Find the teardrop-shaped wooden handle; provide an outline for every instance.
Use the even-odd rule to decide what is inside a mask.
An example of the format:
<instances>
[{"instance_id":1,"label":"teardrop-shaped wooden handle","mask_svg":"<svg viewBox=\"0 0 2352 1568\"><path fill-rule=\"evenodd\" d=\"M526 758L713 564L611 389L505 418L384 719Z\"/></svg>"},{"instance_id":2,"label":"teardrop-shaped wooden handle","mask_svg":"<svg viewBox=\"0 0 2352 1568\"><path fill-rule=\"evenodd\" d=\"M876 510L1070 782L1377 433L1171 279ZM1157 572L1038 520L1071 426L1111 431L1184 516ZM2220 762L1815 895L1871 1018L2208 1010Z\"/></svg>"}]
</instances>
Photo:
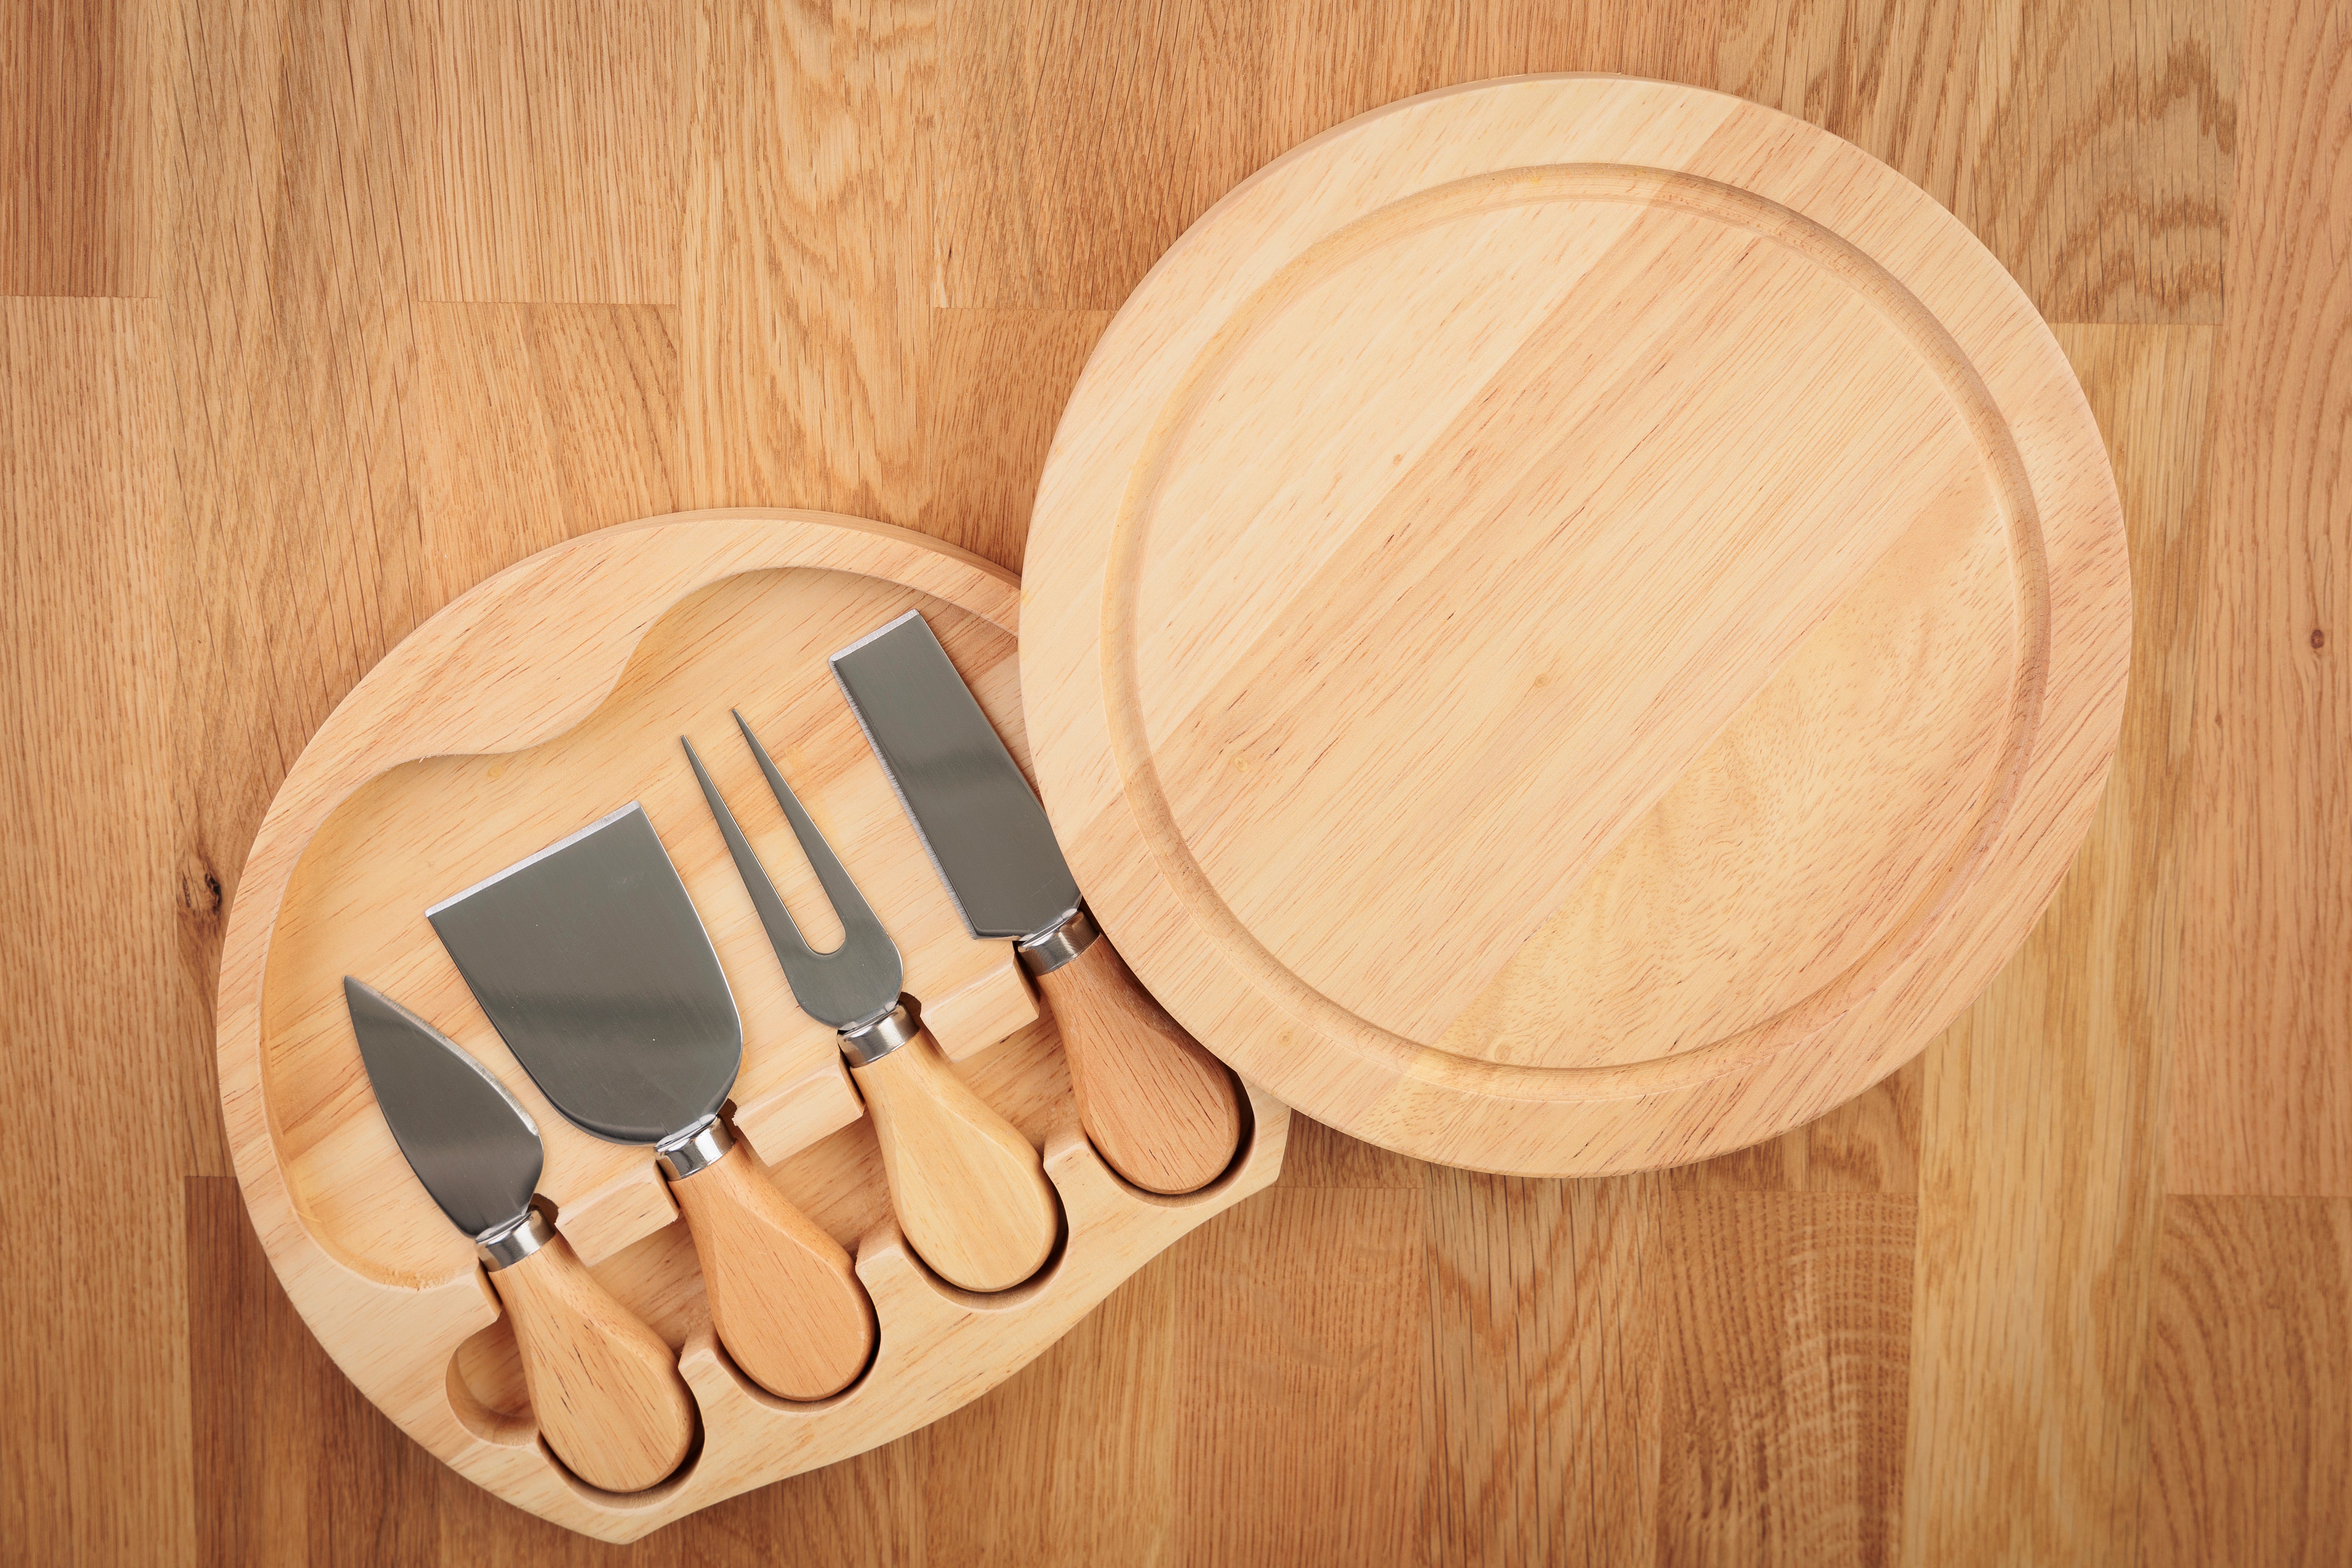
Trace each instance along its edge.
<instances>
[{"instance_id":1,"label":"teardrop-shaped wooden handle","mask_svg":"<svg viewBox=\"0 0 2352 1568\"><path fill-rule=\"evenodd\" d=\"M653 1486L675 1471L691 1444L695 1405L669 1347L601 1286L560 1234L512 1265L490 1271L489 1279L507 1309L535 1419L551 1448L573 1472L592 1485L614 1492L633 1492Z\"/></svg>"},{"instance_id":2,"label":"teardrop-shaped wooden handle","mask_svg":"<svg viewBox=\"0 0 2352 1568\"><path fill-rule=\"evenodd\" d=\"M1129 1183L1163 1195L1190 1193L1210 1184L1230 1165L1242 1136L1242 1115L1236 1082L1228 1068L1185 1032L1140 985L1106 937L1097 937L1072 960L1037 977L1063 1042L1084 1130L1104 1159Z\"/></svg>"},{"instance_id":3,"label":"teardrop-shaped wooden handle","mask_svg":"<svg viewBox=\"0 0 2352 1568\"><path fill-rule=\"evenodd\" d=\"M836 1394L860 1375L877 1338L874 1310L845 1249L784 1197L739 1142L713 1163L669 1184L694 1239L716 1332L740 1370L770 1392L786 1399L813 1400Z\"/></svg>"},{"instance_id":4,"label":"teardrop-shaped wooden handle","mask_svg":"<svg viewBox=\"0 0 2352 1568\"><path fill-rule=\"evenodd\" d=\"M912 1247L936 1273L954 1284L980 1293L1005 1289L1031 1277L1051 1252L1059 1229L1057 1208L1039 1152L955 1075L926 1032L920 1032L872 1064L851 1066L879 1142L895 1211Z\"/></svg>"}]
</instances>

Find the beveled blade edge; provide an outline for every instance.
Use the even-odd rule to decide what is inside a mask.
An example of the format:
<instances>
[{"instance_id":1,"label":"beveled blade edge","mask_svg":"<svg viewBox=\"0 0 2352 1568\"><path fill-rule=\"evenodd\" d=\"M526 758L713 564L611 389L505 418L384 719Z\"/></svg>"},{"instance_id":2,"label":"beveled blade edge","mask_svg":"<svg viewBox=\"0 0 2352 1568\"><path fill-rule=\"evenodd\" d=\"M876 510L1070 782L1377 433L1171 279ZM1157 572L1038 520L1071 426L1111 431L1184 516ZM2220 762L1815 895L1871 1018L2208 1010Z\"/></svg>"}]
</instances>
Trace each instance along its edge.
<instances>
[{"instance_id":1,"label":"beveled blade edge","mask_svg":"<svg viewBox=\"0 0 2352 1568\"><path fill-rule=\"evenodd\" d=\"M543 1168L544 1150L535 1121L507 1088L475 1058L432 1025L367 984L347 974L343 982L347 1006L377 1105L413 1173L454 1226L477 1238L510 1225L527 1212Z\"/></svg>"},{"instance_id":2,"label":"beveled blade edge","mask_svg":"<svg viewBox=\"0 0 2352 1568\"><path fill-rule=\"evenodd\" d=\"M828 656L828 665L870 748L876 756L891 788L936 874L970 937L983 941L989 934L979 930L945 866L941 862L918 811L903 787L888 754L847 676L843 672L843 661L904 626L909 620L921 620L919 611L911 609Z\"/></svg>"},{"instance_id":3,"label":"beveled blade edge","mask_svg":"<svg viewBox=\"0 0 2352 1568\"><path fill-rule=\"evenodd\" d=\"M977 939L1025 938L1051 929L1078 908L1080 895L1043 806L963 678L919 610L910 610L828 656L836 680L969 934ZM948 816L947 803L919 801L905 782L908 763L877 728L872 710L887 696L875 685L904 682L900 696L935 703L947 711L932 715L934 731L953 726L973 759L989 772L991 833L973 833L984 841L1000 839L1008 826L1030 834L1028 868L1017 877L1008 866L952 868L940 849L939 832L973 832L973 825L932 821ZM897 670L867 672L866 666L887 643L889 654L911 644L913 668L902 655ZM1034 894L1011 887L1019 879L1032 882ZM984 914L975 912L982 902L998 907ZM859 681L870 682L862 697Z\"/></svg>"},{"instance_id":4,"label":"beveled blade edge","mask_svg":"<svg viewBox=\"0 0 2352 1568\"><path fill-rule=\"evenodd\" d=\"M432 907L427 917L468 988L518 1062L566 1121L594 1138L628 1145L657 1144L708 1121L724 1103L741 1068L741 1015L707 927L641 803L634 801ZM636 920L610 967L581 966L581 953ZM682 1040L709 1044L709 1053L673 1054ZM647 948L667 949L667 964L646 967ZM562 952L550 949L550 930L560 930ZM566 894L547 880L579 882ZM680 1030L686 1021L709 1025L706 1030ZM617 858L624 883L610 882ZM657 924L641 924L648 908Z\"/></svg>"},{"instance_id":5,"label":"beveled blade edge","mask_svg":"<svg viewBox=\"0 0 2352 1568\"><path fill-rule=\"evenodd\" d=\"M428 921L479 893L591 837L631 813L643 813L642 803L633 800L607 815L429 907L425 913Z\"/></svg>"}]
</instances>

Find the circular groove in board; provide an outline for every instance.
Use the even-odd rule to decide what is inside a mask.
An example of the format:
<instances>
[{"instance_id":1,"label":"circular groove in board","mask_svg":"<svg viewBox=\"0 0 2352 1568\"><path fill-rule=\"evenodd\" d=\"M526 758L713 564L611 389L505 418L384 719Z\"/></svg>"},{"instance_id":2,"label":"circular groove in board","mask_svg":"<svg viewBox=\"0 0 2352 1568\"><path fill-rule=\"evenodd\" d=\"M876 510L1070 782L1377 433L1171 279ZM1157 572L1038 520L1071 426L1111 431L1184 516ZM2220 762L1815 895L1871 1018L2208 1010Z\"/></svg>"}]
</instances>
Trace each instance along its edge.
<instances>
[{"instance_id":1,"label":"circular groove in board","mask_svg":"<svg viewBox=\"0 0 2352 1568\"><path fill-rule=\"evenodd\" d=\"M1915 1052L2022 939L2085 826L2118 729L2130 615L2119 511L2096 431L2056 344L1994 260L1921 192L1827 133L1719 94L1619 79L1553 78L1485 84L1398 104L1345 125L1261 171L1179 242L1112 324L1071 402L1041 487L1024 610L1023 685L1049 810L1095 906L1160 1001L1234 1066L1342 1130L1423 1156L1498 1170L1571 1173L1676 1163L1769 1136L1863 1089Z\"/></svg>"},{"instance_id":2,"label":"circular groove in board","mask_svg":"<svg viewBox=\"0 0 2352 1568\"><path fill-rule=\"evenodd\" d=\"M1111 739L1131 805L1147 822L1164 872L1197 921L1210 930L1259 985L1331 1028L1351 1032L1366 1051L1392 1053L1402 1066L1420 1041L1370 1022L1306 983L1234 914L1199 863L1166 794L1145 724L1135 656L1145 540L1175 447L1247 342L1316 282L1335 278L1395 237L1443 226L1453 217L1550 200L1648 201L1712 220L1781 244L1875 305L1937 378L1977 445L2008 542L2023 650L2013 661L2005 729L1961 844L1935 879L1869 950L1824 986L1734 1036L1674 1044L1659 1056L1673 1066L1645 1075L1654 1086L1696 1081L1719 1069L1718 1054L1760 1051L1804 1028L1808 1018L1832 1015L1929 934L1939 913L1979 867L2007 813L2041 700L2048 617L2039 525L2014 446L1966 361L1933 316L1870 259L1815 224L1730 186L1656 171L1585 165L1546 170L1514 170L1436 189L1358 221L1294 261L1241 310L1195 366L1148 444L1113 540L1104 653ZM1471 1068L1500 1092L1540 1084L1547 1075L1596 1072L1591 1066L1483 1062L1464 1052ZM1555 311L1542 325L1552 330L1563 312Z\"/></svg>"}]
</instances>

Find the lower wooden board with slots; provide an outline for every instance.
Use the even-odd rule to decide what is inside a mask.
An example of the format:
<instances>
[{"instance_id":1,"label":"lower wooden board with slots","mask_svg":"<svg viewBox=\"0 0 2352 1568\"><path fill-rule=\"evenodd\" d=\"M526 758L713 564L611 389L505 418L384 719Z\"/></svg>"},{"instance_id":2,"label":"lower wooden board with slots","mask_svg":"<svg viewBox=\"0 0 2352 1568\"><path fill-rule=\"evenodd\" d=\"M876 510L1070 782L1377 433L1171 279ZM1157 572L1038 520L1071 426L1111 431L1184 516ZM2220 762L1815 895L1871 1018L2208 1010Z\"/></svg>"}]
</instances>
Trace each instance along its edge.
<instances>
[{"instance_id":1,"label":"lower wooden board with slots","mask_svg":"<svg viewBox=\"0 0 2352 1568\"><path fill-rule=\"evenodd\" d=\"M971 939L824 665L827 654L911 607L921 609L1016 757L1026 763L1014 640L1019 584L1001 569L910 532L824 513L761 510L685 514L599 532L539 554L478 586L422 626L359 684L312 739L272 805L242 877L221 971L218 1046L223 1110L254 1224L290 1298L340 1365L405 1431L459 1471L515 1505L603 1540L628 1541L730 1495L856 1454L940 1418L1025 1365L1145 1262L1205 1219L1272 1182L1282 1163L1288 1113L1255 1089L1242 1152L1218 1182L1182 1198L1149 1195L1118 1180L1080 1133L1059 1043L1006 944ZM505 1048L424 918L426 908L632 800L642 803L710 933L743 1019L744 1045L730 1120L783 1194L852 1252L880 1322L874 1363L843 1394L804 1405L772 1398L736 1370L714 1338L692 1244L647 1150L600 1142L564 1121ZM341 998L342 975L362 975L446 1032L502 1081L538 1122L547 1151L539 1193L596 1279L674 1348L698 1409L699 1436L678 1473L643 1493L604 1493L572 1476L539 1436L509 1329L472 1252L414 1177L377 1109ZM876 1140L829 1029L798 1010L677 742L692 736L815 947L838 939L827 903L728 717L733 707L757 729L898 946L926 1026L968 1084L1041 1149L1066 1221L1062 1242L1035 1279L993 1296L958 1290L925 1268L893 1219Z\"/></svg>"}]
</instances>

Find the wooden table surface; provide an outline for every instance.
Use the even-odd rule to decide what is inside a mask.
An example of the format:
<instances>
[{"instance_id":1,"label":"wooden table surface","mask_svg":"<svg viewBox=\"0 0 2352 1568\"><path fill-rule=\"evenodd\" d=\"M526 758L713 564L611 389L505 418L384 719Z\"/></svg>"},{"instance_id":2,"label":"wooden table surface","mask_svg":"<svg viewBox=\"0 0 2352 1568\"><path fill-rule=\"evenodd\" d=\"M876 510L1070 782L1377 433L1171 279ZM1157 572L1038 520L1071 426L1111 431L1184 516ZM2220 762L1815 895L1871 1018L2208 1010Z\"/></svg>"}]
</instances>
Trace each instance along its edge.
<instances>
[{"instance_id":1,"label":"wooden table surface","mask_svg":"<svg viewBox=\"0 0 2352 1568\"><path fill-rule=\"evenodd\" d=\"M0 634L9 913L1 924L0 1557L12 1562L1381 1563L2352 1563L2352 1L1614 0L1610 4L763 4L761 0L16 0L0 26ZM1726 88L1816 121L1883 157L1953 207L2055 323L2107 436L2133 537L2137 648L2122 754L2094 835L2039 931L1979 1003L1910 1069L1827 1120L1741 1155L1644 1178L1572 1183L1481 1178L1301 1129L1283 1184L1150 1265L1040 1364L952 1419L863 1458L732 1501L623 1552L563 1534L457 1479L364 1405L278 1291L247 1223L214 1105L209 1006L225 910L267 802L313 727L395 640L482 575L573 533L675 508L762 502L831 508L922 528L1013 564L1055 416L1095 337L1154 257L1232 183L1297 142L1375 104L1452 81L1549 68L1628 71Z\"/></svg>"}]
</instances>

